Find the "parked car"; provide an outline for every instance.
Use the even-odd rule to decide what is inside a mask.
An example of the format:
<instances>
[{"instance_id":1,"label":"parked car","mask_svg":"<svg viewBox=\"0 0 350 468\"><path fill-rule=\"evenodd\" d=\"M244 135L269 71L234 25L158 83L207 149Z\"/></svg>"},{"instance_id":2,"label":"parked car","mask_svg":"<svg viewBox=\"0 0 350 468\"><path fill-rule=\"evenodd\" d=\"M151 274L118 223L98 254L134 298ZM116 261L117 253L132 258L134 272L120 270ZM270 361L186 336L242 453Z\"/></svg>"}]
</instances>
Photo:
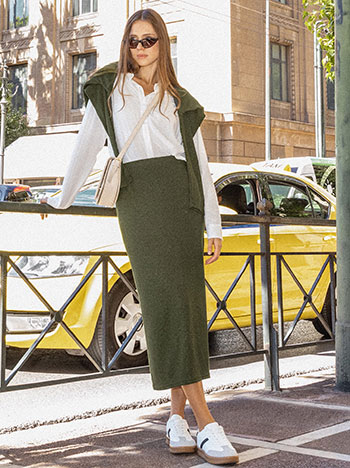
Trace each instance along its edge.
<instances>
[{"instance_id":1,"label":"parked car","mask_svg":"<svg viewBox=\"0 0 350 468\"><path fill-rule=\"evenodd\" d=\"M246 223L234 224L234 215L258 215L257 203L264 197L272 203L272 214L283 217L293 216L315 219L335 219L336 213L335 198L327 191L309 179L287 172L258 171L252 167L227 164L211 163L210 166L224 216L223 227L223 252L240 252L241 256L221 256L215 264L205 266L206 279L219 298L223 298L247 258L247 253L260 251L259 229L257 225ZM1 213L2 228L12 233L3 243L2 250L13 251L39 251L35 257L21 255L13 259L54 310L59 310L76 287L80 284L95 261L94 252L109 251L126 252L116 217L51 215L43 222L37 214ZM288 263L305 290L309 291L326 257L326 252L335 251L335 227L275 225L271 227L271 252L302 253L287 258ZM6 338L7 345L22 348L29 347L51 318L46 308L14 270L8 271L7 326L9 333ZM102 334L101 309L101 266L64 310L64 321L97 359L101 359L101 338ZM108 273L109 283L108 304L108 350L110 357L121 345L141 314L140 304L111 267ZM240 327L248 327L251 323L249 290L250 286L250 274L246 271L227 301L227 307ZM289 321L294 319L303 301L304 297L289 274L283 271L284 306L284 320ZM142 326L126 348L118 365L123 366L143 365L147 359L147 348ZM77 350L78 346L58 323L46 335L40 343L39 348ZM314 305L327 316L329 275L323 275L312 296ZM260 259L256 256L256 320L258 325L262 323L261 288L259 269ZM114 263L133 282L131 265L127 256L113 256ZM210 330L231 329L233 325L222 310ZM207 290L207 309L208 323L217 307L217 299ZM67 257L40 255L40 251L66 251L75 253ZM273 280L273 317L277 322L277 285ZM308 304L300 318L316 320L314 311ZM17 310L41 311L41 315L23 316ZM19 229L20 224L26 226L26 235L24 240ZM324 252L324 255L304 255L304 252ZM78 254L84 251L91 251L92 257ZM276 267L273 261L272 276L276 279Z\"/></svg>"},{"instance_id":2,"label":"parked car","mask_svg":"<svg viewBox=\"0 0 350 468\"><path fill-rule=\"evenodd\" d=\"M15 202L31 201L32 197L31 189L28 185L10 184L0 184L0 201L17 201Z\"/></svg>"},{"instance_id":3,"label":"parked car","mask_svg":"<svg viewBox=\"0 0 350 468\"><path fill-rule=\"evenodd\" d=\"M312 180L320 185L336 197L336 158L296 157L291 158L287 158L275 159L267 161L260 161L252 164L251 166L259 170L273 169L289 171L293 172L295 174L310 178Z\"/></svg>"}]
</instances>

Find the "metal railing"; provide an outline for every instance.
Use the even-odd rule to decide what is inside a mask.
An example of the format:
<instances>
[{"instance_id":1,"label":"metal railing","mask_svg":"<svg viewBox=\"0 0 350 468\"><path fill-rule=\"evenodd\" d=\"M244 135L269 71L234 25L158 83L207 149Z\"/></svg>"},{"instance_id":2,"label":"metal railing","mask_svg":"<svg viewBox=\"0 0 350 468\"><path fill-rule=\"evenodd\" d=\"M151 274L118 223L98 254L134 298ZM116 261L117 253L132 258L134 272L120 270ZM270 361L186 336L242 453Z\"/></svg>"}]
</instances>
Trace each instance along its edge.
<instances>
[{"instance_id":1,"label":"metal railing","mask_svg":"<svg viewBox=\"0 0 350 468\"><path fill-rule=\"evenodd\" d=\"M0 251L0 265L1 269L0 284L0 326L1 330L0 353L0 392L23 388L47 385L111 375L127 370L112 369L143 322L141 318L137 321L112 358L108 360L107 345L107 327L109 266L138 301L137 292L128 277L117 266L112 257L126 256L126 253L113 251L103 252L80 251L76 252L48 252ZM334 340L335 306L335 252L270 252L270 225L293 225L335 227L335 221L303 218L279 218L264 214L260 216L240 215L222 216L224 227L240 224L259 225L260 245L260 252L223 252L222 256L238 256L244 259L242 267L221 299L206 279L206 287L216 302L217 306L208 323L209 332L222 311L248 347L249 351L225 355L225 357L241 356L248 354L260 354L264 355L265 371L265 388L271 390L279 390L278 351L289 346L288 342L306 307L310 306L330 336L330 340ZM50 316L50 320L6 377L6 339L7 295L8 267L9 265L31 290L45 307ZM10 385L10 383L38 347L46 335L57 325L65 331L94 366L97 371L80 376L57 379L38 383ZM74 255L94 257L94 261L80 283L59 308L55 309L33 284L14 261L12 257L21 255L32 256L39 255L70 256ZM66 323L66 310L80 291L85 288L100 266L102 270L101 280L102 352L102 360L98 362ZM233 314L228 309L228 301L234 292L244 274L249 269L250 287L250 338L238 324ZM48 206L14 203L0 203L0 211L16 211L20 212L104 216L116 216L115 210L98 207L72 207L61 212ZM288 263L288 255L319 255L327 257L308 292L302 285ZM283 292L282 267L286 270L303 296L300 308L286 334L284 333ZM314 304L312 296L321 279L328 268L330 273L329 281L332 321L331 328ZM261 348L257 347L256 304L256 260L257 256L260 260L263 343ZM278 333L273 323L271 264L273 257L276 262L276 271L278 311ZM139 370L131 368L126 371L134 371ZM20 312L11 310L11 313Z\"/></svg>"}]
</instances>

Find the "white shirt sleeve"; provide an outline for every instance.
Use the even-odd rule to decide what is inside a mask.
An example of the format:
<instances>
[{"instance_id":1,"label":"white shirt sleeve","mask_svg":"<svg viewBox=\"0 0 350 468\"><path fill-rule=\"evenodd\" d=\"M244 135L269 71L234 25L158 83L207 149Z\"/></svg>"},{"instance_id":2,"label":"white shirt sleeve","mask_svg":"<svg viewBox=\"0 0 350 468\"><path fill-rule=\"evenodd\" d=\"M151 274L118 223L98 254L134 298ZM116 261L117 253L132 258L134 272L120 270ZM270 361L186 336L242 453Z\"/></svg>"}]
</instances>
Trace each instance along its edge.
<instances>
[{"instance_id":1,"label":"white shirt sleeve","mask_svg":"<svg viewBox=\"0 0 350 468\"><path fill-rule=\"evenodd\" d=\"M91 172L96 161L98 153L104 145L107 135L102 123L97 114L95 109L89 100L85 112L79 131L76 142L73 148L71 158L65 175L61 193L59 197L54 197L48 198L48 204L58 209L64 209L72 205L77 194Z\"/></svg>"},{"instance_id":2,"label":"white shirt sleeve","mask_svg":"<svg viewBox=\"0 0 350 468\"><path fill-rule=\"evenodd\" d=\"M207 156L202 136L200 128L199 127L194 137L194 143L198 158L204 196L204 206L205 224L208 238L222 238L221 220L217 196L212 178L210 172Z\"/></svg>"}]
</instances>

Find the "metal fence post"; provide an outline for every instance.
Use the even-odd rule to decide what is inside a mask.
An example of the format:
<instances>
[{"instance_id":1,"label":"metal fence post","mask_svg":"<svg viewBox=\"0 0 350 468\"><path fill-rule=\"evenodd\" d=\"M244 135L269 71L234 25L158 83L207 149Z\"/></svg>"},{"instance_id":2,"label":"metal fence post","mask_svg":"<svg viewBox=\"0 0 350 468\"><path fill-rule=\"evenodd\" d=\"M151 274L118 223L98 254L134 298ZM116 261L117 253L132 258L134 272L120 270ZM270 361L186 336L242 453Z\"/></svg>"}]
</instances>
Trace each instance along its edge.
<instances>
[{"instance_id":1,"label":"metal fence post","mask_svg":"<svg viewBox=\"0 0 350 468\"><path fill-rule=\"evenodd\" d=\"M6 358L6 306L7 284L7 257L1 254L0 261L0 328L1 332L0 349L0 391L4 391L6 387L5 382Z\"/></svg>"},{"instance_id":2,"label":"metal fence post","mask_svg":"<svg viewBox=\"0 0 350 468\"><path fill-rule=\"evenodd\" d=\"M107 306L108 284L108 258L104 256L102 263L102 312L101 310L102 318L102 368L105 373L107 371L108 361L108 345L107 340L108 342L107 329Z\"/></svg>"},{"instance_id":3,"label":"metal fence post","mask_svg":"<svg viewBox=\"0 0 350 468\"><path fill-rule=\"evenodd\" d=\"M263 320L263 343L265 352L264 356L265 374L265 389L272 391L280 391L279 380L278 355L278 350L277 333L273 326L272 305L271 263L270 244L270 225L266 215L264 221L260 223L260 241L261 263L262 312Z\"/></svg>"}]
</instances>

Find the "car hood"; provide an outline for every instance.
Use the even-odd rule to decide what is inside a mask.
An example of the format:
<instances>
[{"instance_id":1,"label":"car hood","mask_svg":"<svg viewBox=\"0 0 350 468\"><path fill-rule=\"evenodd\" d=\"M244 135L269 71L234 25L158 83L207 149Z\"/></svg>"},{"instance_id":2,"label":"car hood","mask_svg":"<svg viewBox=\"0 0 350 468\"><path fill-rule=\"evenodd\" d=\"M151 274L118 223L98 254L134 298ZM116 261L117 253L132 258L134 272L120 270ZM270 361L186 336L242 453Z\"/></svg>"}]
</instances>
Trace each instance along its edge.
<instances>
[{"instance_id":1,"label":"car hood","mask_svg":"<svg viewBox=\"0 0 350 468\"><path fill-rule=\"evenodd\" d=\"M4 212L0 214L1 233L0 238L0 250L8 252L13 251L114 251L126 251L122 238L117 217L84 216L74 215L50 215L42 221L40 214Z\"/></svg>"}]
</instances>

